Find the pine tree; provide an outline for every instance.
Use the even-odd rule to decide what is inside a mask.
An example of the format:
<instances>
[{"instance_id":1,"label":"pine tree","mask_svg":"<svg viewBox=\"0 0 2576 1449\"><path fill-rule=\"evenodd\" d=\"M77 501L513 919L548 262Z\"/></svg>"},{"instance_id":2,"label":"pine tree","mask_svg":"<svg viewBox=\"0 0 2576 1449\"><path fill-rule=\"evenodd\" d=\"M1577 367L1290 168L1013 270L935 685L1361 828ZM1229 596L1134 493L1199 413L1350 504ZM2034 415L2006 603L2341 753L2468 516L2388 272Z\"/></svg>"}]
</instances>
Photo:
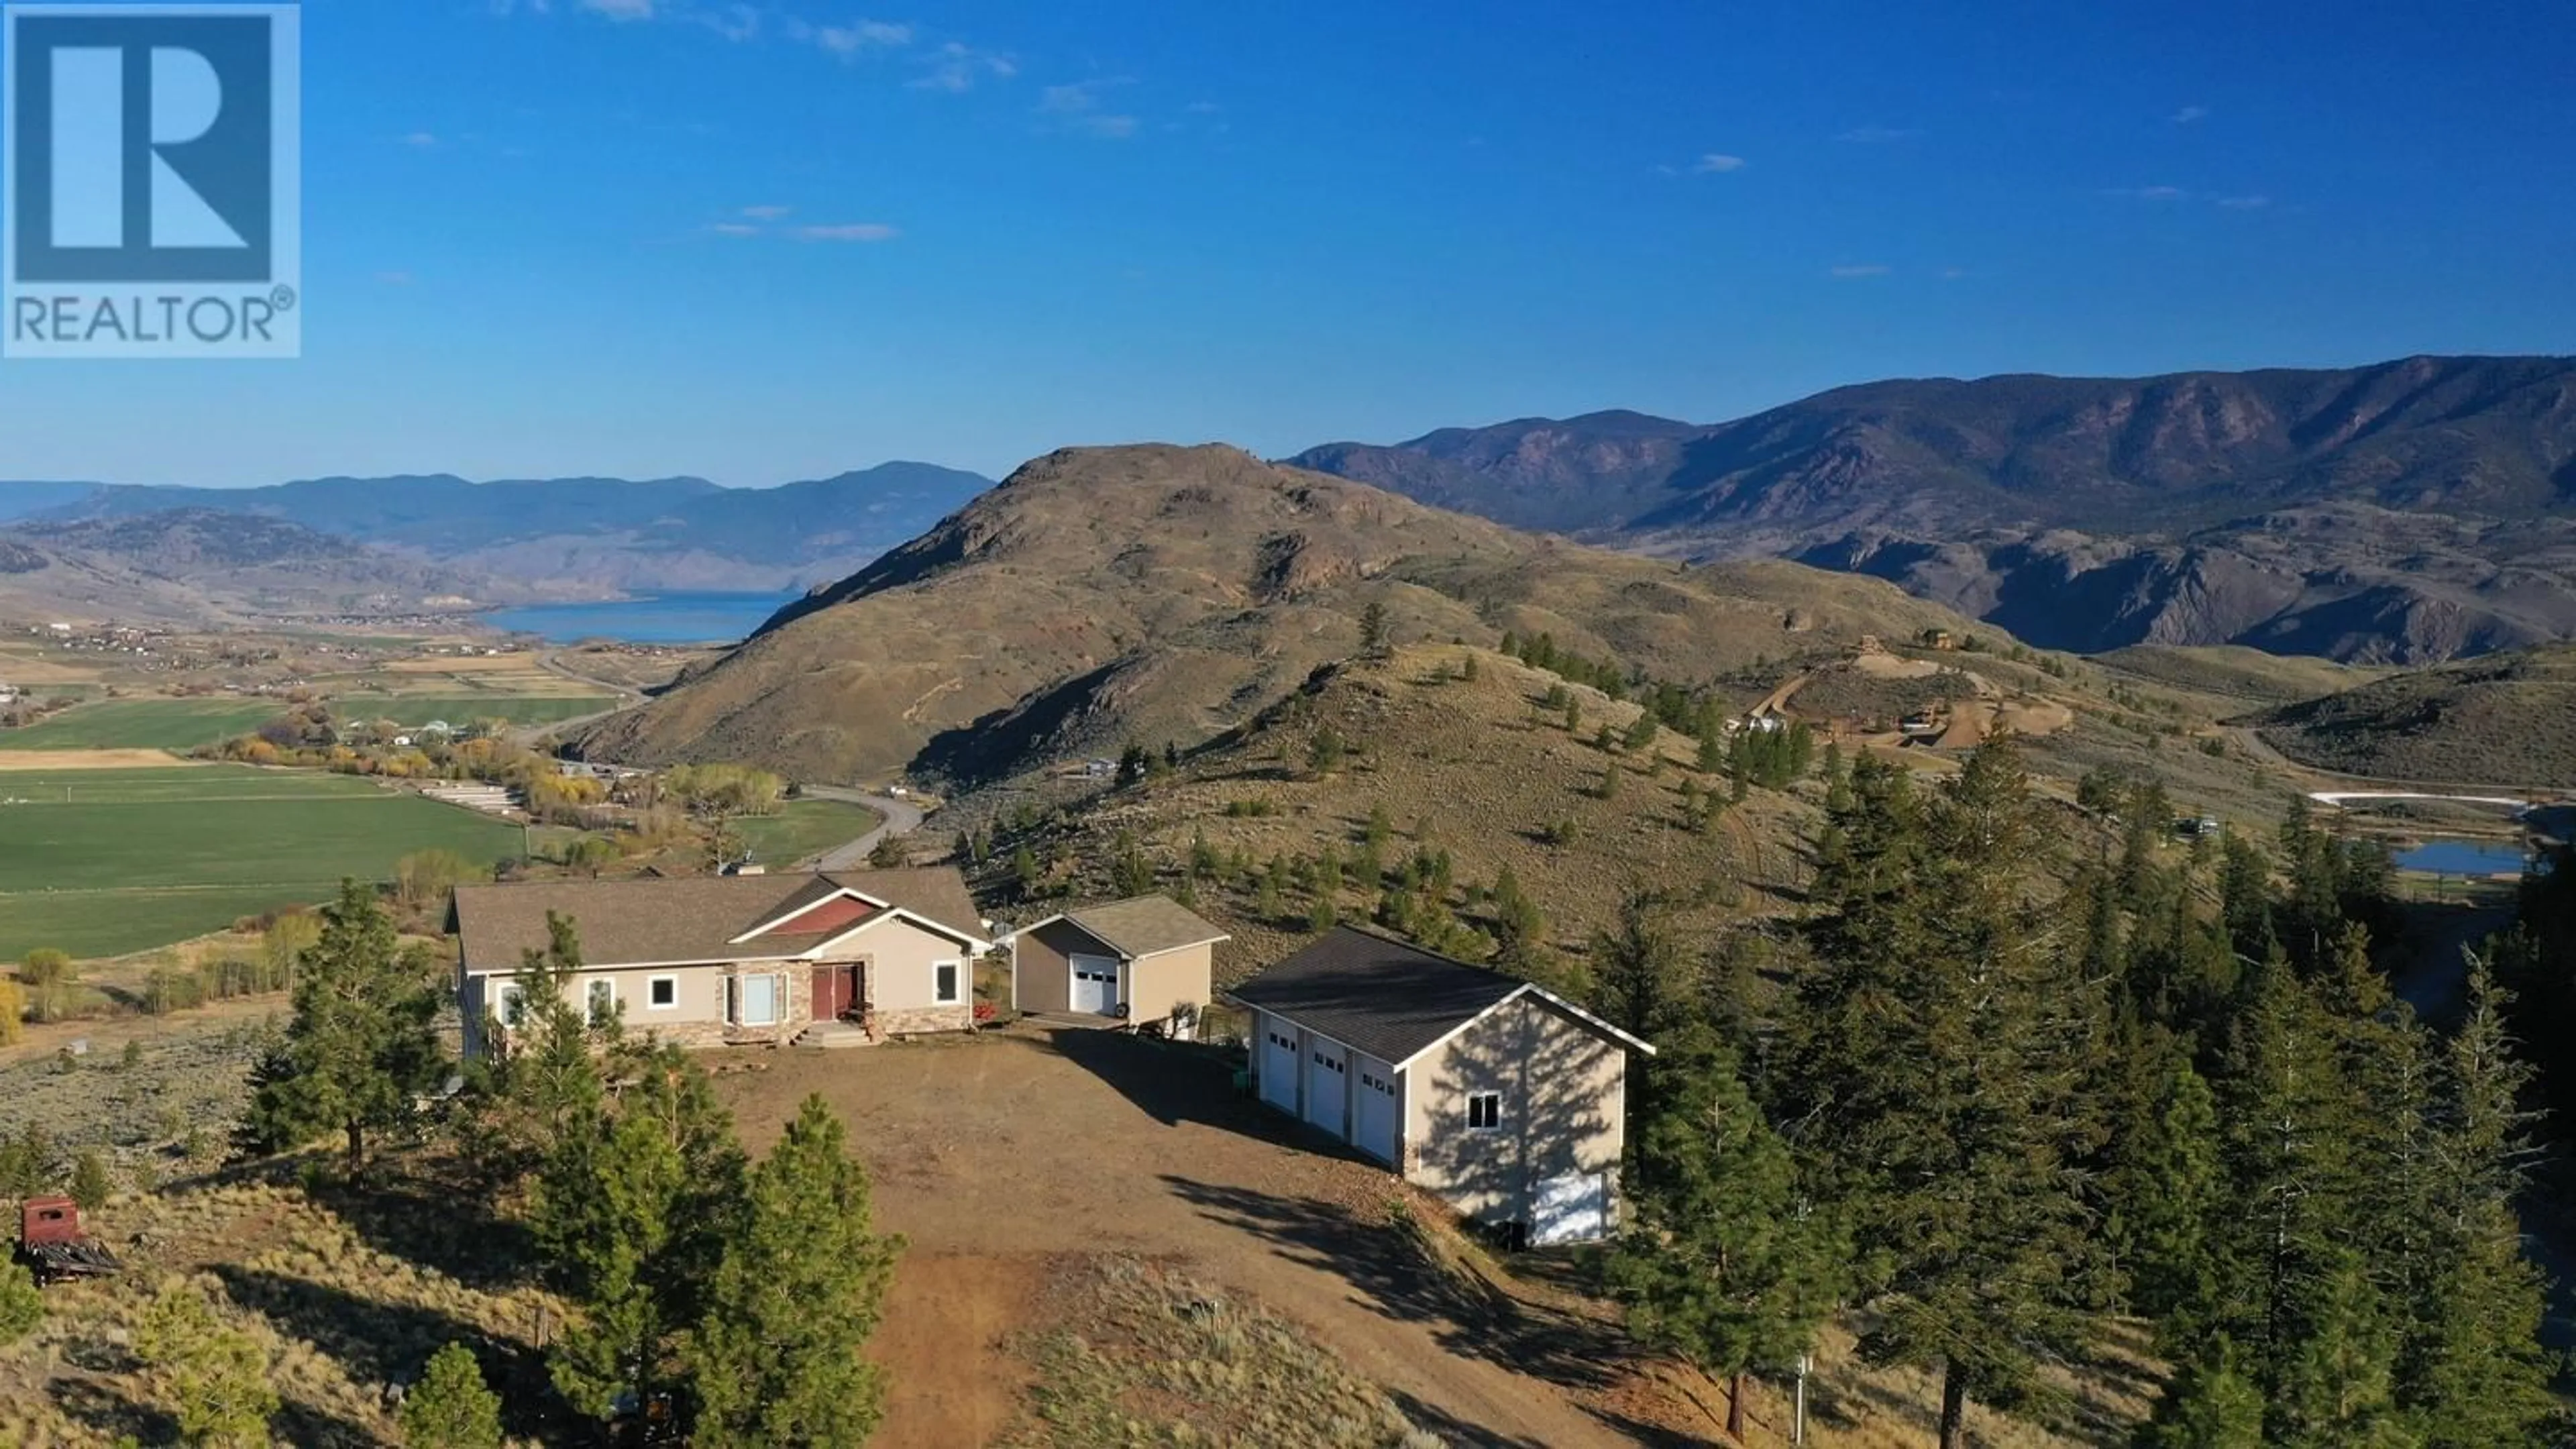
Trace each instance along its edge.
<instances>
[{"instance_id":1,"label":"pine tree","mask_svg":"<svg viewBox=\"0 0 2576 1449\"><path fill-rule=\"evenodd\" d=\"M1624 1182L1631 1218L1607 1263L1606 1278L1613 1293L1627 1305L1630 1329L1644 1344L1679 1357L1707 1374L1733 1378L1725 1429L1739 1442L1743 1436L1746 1376L1791 1367L1832 1304L1843 1246L1805 1209L1790 1152L1763 1119L1737 1071L1735 1056L1712 1029L1697 1024L1680 1030L1647 1069L1658 1078L1655 1109L1639 1114L1637 1144Z\"/></svg>"},{"instance_id":2,"label":"pine tree","mask_svg":"<svg viewBox=\"0 0 2576 1449\"><path fill-rule=\"evenodd\" d=\"M1376 659L1385 657L1389 651L1386 611L1382 602L1373 600L1364 607L1361 623L1361 636L1360 653L1363 658Z\"/></svg>"},{"instance_id":3,"label":"pine tree","mask_svg":"<svg viewBox=\"0 0 2576 1449\"><path fill-rule=\"evenodd\" d=\"M15 1342L36 1330L45 1316L44 1300L29 1271L17 1263L0 1263L0 1348Z\"/></svg>"},{"instance_id":4,"label":"pine tree","mask_svg":"<svg viewBox=\"0 0 2576 1449\"><path fill-rule=\"evenodd\" d=\"M2421 1442L2397 1412L2391 1392L2396 1329L2357 1252L2340 1248L2323 1256L2314 1282L2302 1297L2270 1399L2269 1440L2288 1449L2407 1449Z\"/></svg>"},{"instance_id":5,"label":"pine tree","mask_svg":"<svg viewBox=\"0 0 2576 1449\"><path fill-rule=\"evenodd\" d=\"M2182 1366L2162 1397L2154 1416L2134 1437L2135 1449L2264 1449L2264 1398L2242 1370L2234 1344L2222 1334L2206 1341L2197 1355Z\"/></svg>"},{"instance_id":6,"label":"pine tree","mask_svg":"<svg viewBox=\"0 0 2576 1449\"><path fill-rule=\"evenodd\" d=\"M540 1175L532 1195L530 1223L556 1283L581 1307L583 1317L557 1341L550 1366L555 1385L578 1411L605 1420L623 1397L647 1406L663 1403L678 1387L673 1356L679 1334L702 1314L707 1287L738 1212L744 1163L730 1123L701 1067L676 1045L621 1046L611 1076L624 1083L599 1131L566 1138Z\"/></svg>"},{"instance_id":7,"label":"pine tree","mask_svg":"<svg viewBox=\"0 0 2576 1449\"><path fill-rule=\"evenodd\" d=\"M500 1398L489 1389L473 1352L462 1343L450 1342L431 1356L420 1379L404 1397L399 1416L406 1449L499 1449L503 1442Z\"/></svg>"},{"instance_id":8,"label":"pine tree","mask_svg":"<svg viewBox=\"0 0 2576 1449\"><path fill-rule=\"evenodd\" d=\"M184 1444L214 1449L263 1449L271 1442L267 1424L280 1405L271 1377L267 1354L254 1339L219 1320L201 1291L175 1280L163 1289L146 1311L133 1339L137 1357L156 1370Z\"/></svg>"},{"instance_id":9,"label":"pine tree","mask_svg":"<svg viewBox=\"0 0 2576 1449\"><path fill-rule=\"evenodd\" d=\"M2540 1271L2523 1254L2514 1204L2529 1165L2528 1115L2521 1106L2533 1073L2517 1058L2505 1022L2512 997L2495 984L2486 962L2471 952L2464 1015L2449 1044L2441 1109L2436 1122L2427 1268L2415 1286L2411 1331L2399 1355L2397 1396L2434 1449L2538 1441L2559 1412L2549 1391L2552 1366L2538 1339L2546 1304Z\"/></svg>"},{"instance_id":10,"label":"pine tree","mask_svg":"<svg viewBox=\"0 0 2576 1449\"><path fill-rule=\"evenodd\" d=\"M2095 1050L2091 1024L2101 1010L2075 972L2051 957L2025 899L2025 875L2035 842L2028 782L2007 740L1984 745L1930 805L1920 810L1894 768L1869 761L1854 770L1854 808L1835 821L1846 837L1840 862L1816 880L1818 965L1801 983L1791 1088L1808 1107L1817 1170L1845 1207L1865 1273L1859 1287L1876 1320L1861 1346L1872 1360L1937 1367L1942 1377L1941 1445L1960 1449L1968 1400L2015 1403L2035 1390L2040 1362L2076 1348L2085 1324L2078 1310L2094 1247L2093 1223L2073 1169L2097 1141L2078 1066Z\"/></svg>"},{"instance_id":11,"label":"pine tree","mask_svg":"<svg viewBox=\"0 0 2576 1449\"><path fill-rule=\"evenodd\" d=\"M96 1149L85 1149L76 1156L69 1192L82 1210L94 1212L106 1205L112 1192L112 1184L105 1160Z\"/></svg>"},{"instance_id":12,"label":"pine tree","mask_svg":"<svg viewBox=\"0 0 2576 1449\"><path fill-rule=\"evenodd\" d=\"M434 1025L444 994L441 973L426 949L405 949L371 887L345 880L336 902L324 908L321 936L298 962L293 1015L272 1077L261 1084L248 1112L250 1131L273 1148L290 1146L329 1130L343 1134L348 1172L355 1176L365 1168L367 1133L397 1124L407 1118L418 1095L435 1085L445 1063Z\"/></svg>"},{"instance_id":13,"label":"pine tree","mask_svg":"<svg viewBox=\"0 0 2576 1449\"><path fill-rule=\"evenodd\" d=\"M2184 1056L2174 1058L2149 1131L2120 1176L2121 1214L2136 1309L2159 1322L2169 1342L2181 1345L2199 1341L2215 1313L2216 1276L2209 1233L2223 1196L2218 1117L2212 1090Z\"/></svg>"},{"instance_id":14,"label":"pine tree","mask_svg":"<svg viewBox=\"0 0 2576 1449\"><path fill-rule=\"evenodd\" d=\"M899 1241L872 1233L867 1175L847 1154L844 1129L820 1096L810 1096L767 1159L750 1176L746 1222L725 1251L690 1353L701 1407L695 1442L717 1449L793 1444L825 1449L864 1444L882 1416L884 1374L860 1352L878 1325Z\"/></svg>"}]
</instances>

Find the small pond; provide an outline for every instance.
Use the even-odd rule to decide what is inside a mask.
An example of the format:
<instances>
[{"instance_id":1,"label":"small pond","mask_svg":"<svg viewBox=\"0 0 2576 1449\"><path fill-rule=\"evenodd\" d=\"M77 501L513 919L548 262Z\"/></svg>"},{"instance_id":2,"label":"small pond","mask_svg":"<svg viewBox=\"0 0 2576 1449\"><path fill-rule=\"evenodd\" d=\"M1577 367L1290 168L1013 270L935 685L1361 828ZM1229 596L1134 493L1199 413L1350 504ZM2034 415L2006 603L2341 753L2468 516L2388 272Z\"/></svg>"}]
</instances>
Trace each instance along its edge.
<instances>
[{"instance_id":1,"label":"small pond","mask_svg":"<svg viewBox=\"0 0 2576 1449\"><path fill-rule=\"evenodd\" d=\"M2484 840L2436 839L2397 853L2394 859L2398 869L2431 874L2485 876L2520 873L2525 868L2526 852L2519 843Z\"/></svg>"}]
</instances>

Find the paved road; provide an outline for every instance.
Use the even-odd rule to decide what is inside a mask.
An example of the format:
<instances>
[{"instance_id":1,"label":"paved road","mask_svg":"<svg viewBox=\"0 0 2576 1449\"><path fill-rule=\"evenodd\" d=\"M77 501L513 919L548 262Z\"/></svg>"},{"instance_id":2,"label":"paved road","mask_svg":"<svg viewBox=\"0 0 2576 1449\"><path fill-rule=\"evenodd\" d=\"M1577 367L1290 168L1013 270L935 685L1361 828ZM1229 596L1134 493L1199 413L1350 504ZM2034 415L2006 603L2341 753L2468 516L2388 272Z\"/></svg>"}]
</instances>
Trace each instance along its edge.
<instances>
[{"instance_id":1,"label":"paved road","mask_svg":"<svg viewBox=\"0 0 2576 1449\"><path fill-rule=\"evenodd\" d=\"M803 786L802 793L807 796L865 805L883 816L881 825L847 844L811 858L811 868L823 870L859 869L867 866L869 853L885 838L909 834L921 825L925 813L908 800L831 786Z\"/></svg>"}]
</instances>

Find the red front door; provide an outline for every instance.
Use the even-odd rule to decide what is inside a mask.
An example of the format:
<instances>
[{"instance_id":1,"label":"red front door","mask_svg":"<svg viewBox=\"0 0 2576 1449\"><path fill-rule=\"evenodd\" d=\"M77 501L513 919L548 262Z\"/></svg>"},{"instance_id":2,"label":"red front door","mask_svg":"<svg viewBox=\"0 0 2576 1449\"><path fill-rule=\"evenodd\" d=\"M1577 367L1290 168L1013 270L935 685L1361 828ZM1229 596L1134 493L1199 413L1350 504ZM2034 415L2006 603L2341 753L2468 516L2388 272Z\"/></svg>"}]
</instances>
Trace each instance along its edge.
<instances>
[{"instance_id":1,"label":"red front door","mask_svg":"<svg viewBox=\"0 0 2576 1449\"><path fill-rule=\"evenodd\" d=\"M836 1019L856 1004L858 967L850 964L817 965L812 972L812 1015L814 1020L825 1021Z\"/></svg>"}]
</instances>

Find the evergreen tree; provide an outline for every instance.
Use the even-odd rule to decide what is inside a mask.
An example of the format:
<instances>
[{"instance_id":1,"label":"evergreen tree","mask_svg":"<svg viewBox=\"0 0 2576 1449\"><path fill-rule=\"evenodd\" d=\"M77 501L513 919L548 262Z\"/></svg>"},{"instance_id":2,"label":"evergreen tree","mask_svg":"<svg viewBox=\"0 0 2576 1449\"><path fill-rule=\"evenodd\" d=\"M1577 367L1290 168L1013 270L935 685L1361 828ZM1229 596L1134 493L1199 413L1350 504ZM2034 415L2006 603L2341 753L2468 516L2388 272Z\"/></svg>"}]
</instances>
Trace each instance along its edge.
<instances>
[{"instance_id":1,"label":"evergreen tree","mask_svg":"<svg viewBox=\"0 0 2576 1449\"><path fill-rule=\"evenodd\" d=\"M405 949L371 887L345 880L336 902L324 908L321 935L299 961L294 988L294 1013L272 1074L261 1083L247 1114L250 1133L275 1151L332 1130L344 1136L347 1170L356 1176L365 1165L367 1132L397 1125L408 1117L418 1096L435 1085L445 1064L434 1025L444 994L443 974L425 948Z\"/></svg>"},{"instance_id":2,"label":"evergreen tree","mask_svg":"<svg viewBox=\"0 0 2576 1449\"><path fill-rule=\"evenodd\" d=\"M1015 846L1011 862L1012 874L1019 893L1024 900L1036 896L1041 877L1039 865L1030 847L1024 842Z\"/></svg>"},{"instance_id":3,"label":"evergreen tree","mask_svg":"<svg viewBox=\"0 0 2576 1449\"><path fill-rule=\"evenodd\" d=\"M2421 1443L2396 1410L2391 1391L2396 1344L2395 1328L2357 1253L2342 1248L2325 1255L2314 1282L2298 1304L2299 1314L2273 1389L2267 1421L2270 1440L2286 1449L2405 1449Z\"/></svg>"},{"instance_id":4,"label":"evergreen tree","mask_svg":"<svg viewBox=\"0 0 2576 1449\"><path fill-rule=\"evenodd\" d=\"M2436 1126L2427 1269L2415 1286L2413 1328L2400 1354L2397 1394L2433 1449L2467 1449L2480 1445L2539 1442L2549 1427L2565 1427L2550 1388L2552 1365L2538 1338L2546 1304L2541 1274L2523 1254L2514 1202L2529 1162L2528 1115L2520 1105L2532 1075L2517 1057L2504 1021L2512 998L2495 984L2485 961L2470 953L2465 1011L2447 1052L2443 1105Z\"/></svg>"},{"instance_id":5,"label":"evergreen tree","mask_svg":"<svg viewBox=\"0 0 2576 1449\"><path fill-rule=\"evenodd\" d=\"M1370 659L1384 658L1390 651L1385 607L1382 602L1373 600L1364 607L1361 623L1360 656Z\"/></svg>"},{"instance_id":6,"label":"evergreen tree","mask_svg":"<svg viewBox=\"0 0 2576 1449\"><path fill-rule=\"evenodd\" d=\"M2084 1325L2078 1309L2093 1250L2093 1223L2073 1169L2096 1141L2078 1067L2095 1048L2091 1024L2100 1011L2075 973L2050 955L2024 897L2035 842L2028 783L2008 740L1984 745L1928 807L1919 809L1894 767L1867 761L1854 771L1854 808L1835 822L1846 838L1841 861L1817 878L1816 966L1801 983L1792 1089L1808 1110L1813 1163L1845 1209L1863 1265L1861 1296L1876 1318L1861 1347L1871 1359L1935 1367L1943 1378L1942 1449L1961 1449L1968 1400L2014 1404L2035 1393L2040 1363L2077 1347Z\"/></svg>"},{"instance_id":7,"label":"evergreen tree","mask_svg":"<svg viewBox=\"0 0 2576 1449\"><path fill-rule=\"evenodd\" d=\"M252 1337L222 1323L199 1290L175 1280L163 1289L146 1311L133 1339L136 1356L158 1373L183 1443L208 1449L265 1449L271 1442L267 1424L280 1405L266 1353Z\"/></svg>"},{"instance_id":8,"label":"evergreen tree","mask_svg":"<svg viewBox=\"0 0 2576 1449\"><path fill-rule=\"evenodd\" d=\"M746 1221L723 1253L690 1354L701 1407L694 1442L716 1449L794 1444L827 1449L864 1444L882 1416L884 1374L861 1353L878 1324L899 1241L872 1233L867 1175L847 1154L844 1129L820 1096L809 1096L769 1157L750 1176Z\"/></svg>"},{"instance_id":9,"label":"evergreen tree","mask_svg":"<svg viewBox=\"0 0 2576 1449\"><path fill-rule=\"evenodd\" d=\"M0 1263L0 1348L11 1344L33 1332L41 1323L45 1314L44 1300L29 1271L15 1262Z\"/></svg>"},{"instance_id":10,"label":"evergreen tree","mask_svg":"<svg viewBox=\"0 0 2576 1449\"><path fill-rule=\"evenodd\" d=\"M2209 1233L2222 1201L2219 1125L2214 1094L2186 1057L2175 1057L2154 1118L2119 1182L2123 1235L2128 1253L2135 1306L2140 1313L2158 1320L2169 1342L2180 1346L2199 1341L2215 1314L2216 1276Z\"/></svg>"},{"instance_id":11,"label":"evergreen tree","mask_svg":"<svg viewBox=\"0 0 2576 1449\"><path fill-rule=\"evenodd\" d=\"M1509 864L1503 865L1496 879L1491 897L1497 946L1496 966L1525 976L1540 963L1544 953L1545 922L1537 904L1522 888Z\"/></svg>"},{"instance_id":12,"label":"evergreen tree","mask_svg":"<svg viewBox=\"0 0 2576 1449\"><path fill-rule=\"evenodd\" d=\"M399 1416L406 1449L502 1449L501 1399L489 1389L473 1352L462 1343L450 1342L431 1356L420 1379L404 1397Z\"/></svg>"},{"instance_id":13,"label":"evergreen tree","mask_svg":"<svg viewBox=\"0 0 2576 1449\"><path fill-rule=\"evenodd\" d=\"M1834 1296L1842 1246L1805 1210L1790 1152L1763 1119L1737 1071L1733 1052L1706 1025L1691 1025L1670 1038L1648 1069L1658 1080L1654 1108L1638 1118L1638 1140L1624 1184L1631 1216L1606 1265L1607 1282L1627 1308L1630 1330L1646 1345L1678 1356L1706 1374L1732 1378L1726 1433L1742 1440L1747 1375L1786 1369L1807 1349Z\"/></svg>"},{"instance_id":14,"label":"evergreen tree","mask_svg":"<svg viewBox=\"0 0 2576 1449\"><path fill-rule=\"evenodd\" d=\"M2264 1397L2242 1370L2234 1344L2222 1334L2207 1341L2196 1355L2182 1366L2160 1401L2153 1419L2141 1428L2133 1442L2137 1449L2263 1449Z\"/></svg>"},{"instance_id":15,"label":"evergreen tree","mask_svg":"<svg viewBox=\"0 0 2576 1449\"><path fill-rule=\"evenodd\" d=\"M598 1132L566 1138L536 1181L530 1222L554 1278L584 1314L556 1343L550 1366L555 1385L580 1412L605 1421L623 1398L650 1409L674 1399L681 1387L673 1357L678 1335L701 1316L707 1286L737 1213L744 1166L728 1119L702 1069L677 1045L622 1046L612 1076L623 1084Z\"/></svg>"},{"instance_id":16,"label":"evergreen tree","mask_svg":"<svg viewBox=\"0 0 2576 1449\"><path fill-rule=\"evenodd\" d=\"M96 1149L85 1149L76 1155L69 1193L83 1211L94 1212L105 1206L112 1193L112 1184L105 1160Z\"/></svg>"}]
</instances>

